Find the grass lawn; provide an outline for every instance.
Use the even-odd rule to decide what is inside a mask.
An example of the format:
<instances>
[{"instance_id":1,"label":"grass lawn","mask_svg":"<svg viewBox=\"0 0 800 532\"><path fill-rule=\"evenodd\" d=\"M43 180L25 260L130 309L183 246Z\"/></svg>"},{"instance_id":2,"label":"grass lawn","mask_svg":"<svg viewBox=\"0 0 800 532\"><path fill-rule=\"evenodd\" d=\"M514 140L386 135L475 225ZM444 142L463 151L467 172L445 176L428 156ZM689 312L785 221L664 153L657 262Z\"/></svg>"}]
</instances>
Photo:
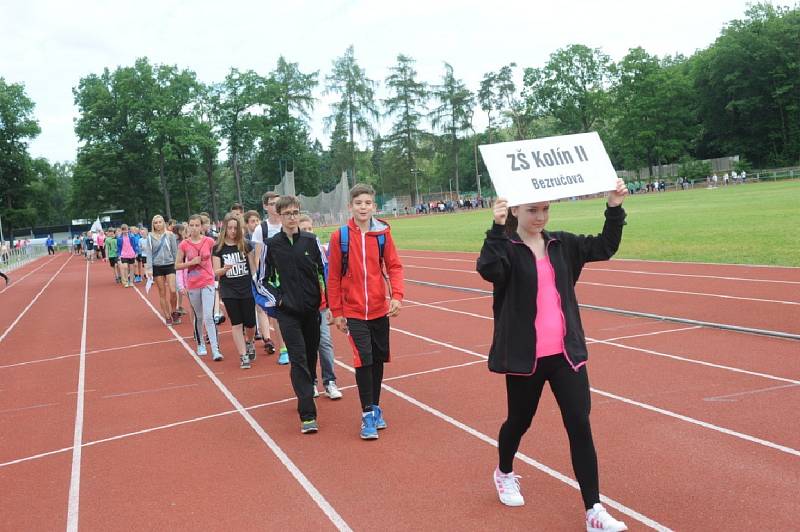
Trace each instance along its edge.
<instances>
[{"instance_id":1,"label":"grass lawn","mask_svg":"<svg viewBox=\"0 0 800 532\"><path fill-rule=\"evenodd\" d=\"M622 243L616 258L626 258L704 262L800 266L800 180L757 183L713 189L699 188L686 191L632 195L626 198L624 206L628 215ZM450 251L478 251L491 221L491 210L483 210L446 215L388 218L394 238L399 248ZM597 233L602 229L604 199L559 202L551 205L549 229L585 233ZM319 235L325 241L333 228L320 228Z\"/></svg>"}]
</instances>

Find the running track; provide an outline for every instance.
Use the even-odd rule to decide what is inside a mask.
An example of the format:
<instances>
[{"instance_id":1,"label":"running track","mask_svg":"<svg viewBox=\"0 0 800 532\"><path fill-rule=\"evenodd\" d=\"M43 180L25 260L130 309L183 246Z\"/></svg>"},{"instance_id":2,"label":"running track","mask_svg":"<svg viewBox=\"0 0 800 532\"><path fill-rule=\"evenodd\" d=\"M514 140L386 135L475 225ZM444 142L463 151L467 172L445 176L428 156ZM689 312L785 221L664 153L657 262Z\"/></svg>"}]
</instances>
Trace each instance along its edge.
<instances>
[{"instance_id":1,"label":"running track","mask_svg":"<svg viewBox=\"0 0 800 532\"><path fill-rule=\"evenodd\" d=\"M533 429L523 440L516 466L528 504L521 508L504 508L496 499L490 476L496 462L495 438L505 410L503 379L486 371L485 358L491 334L489 286L474 273L475 254L404 251L408 296L401 316L393 321L393 362L388 366L382 403L390 426L376 442L358 439L358 407L349 351L341 334L334 332L338 382L346 394L340 402L318 399L320 434L301 436L287 371L261 352L251 371L240 371L229 333L221 335L225 362L215 363L192 356L189 324L166 328L142 292L114 286L109 266L62 254L43 258L13 272L14 283L0 294L0 530L333 530L580 530L583 509L572 476L564 432L552 395L545 392ZM601 488L606 504L634 530L795 529L800 472L800 339L800 273L798 269L614 260L588 266L577 288L582 304L671 317L666 321L585 308L582 313L590 350L594 434L600 460ZM783 338L696 325L695 321L784 333Z\"/></svg>"}]
</instances>

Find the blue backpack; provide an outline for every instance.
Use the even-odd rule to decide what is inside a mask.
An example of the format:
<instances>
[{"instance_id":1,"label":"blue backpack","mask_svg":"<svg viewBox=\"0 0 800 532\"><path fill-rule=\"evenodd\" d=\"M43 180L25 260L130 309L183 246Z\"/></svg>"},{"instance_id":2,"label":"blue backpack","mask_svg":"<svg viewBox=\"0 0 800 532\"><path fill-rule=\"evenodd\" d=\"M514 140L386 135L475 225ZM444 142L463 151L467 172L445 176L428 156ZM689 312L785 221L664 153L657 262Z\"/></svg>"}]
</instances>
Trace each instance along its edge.
<instances>
[{"instance_id":1,"label":"blue backpack","mask_svg":"<svg viewBox=\"0 0 800 532\"><path fill-rule=\"evenodd\" d=\"M349 237L349 229L348 225L344 225L339 228L340 234L340 248L342 256L341 276L346 275L348 267ZM379 258L382 269L383 267L384 250L386 238L384 233L382 233L377 236L377 241L379 249Z\"/></svg>"}]
</instances>

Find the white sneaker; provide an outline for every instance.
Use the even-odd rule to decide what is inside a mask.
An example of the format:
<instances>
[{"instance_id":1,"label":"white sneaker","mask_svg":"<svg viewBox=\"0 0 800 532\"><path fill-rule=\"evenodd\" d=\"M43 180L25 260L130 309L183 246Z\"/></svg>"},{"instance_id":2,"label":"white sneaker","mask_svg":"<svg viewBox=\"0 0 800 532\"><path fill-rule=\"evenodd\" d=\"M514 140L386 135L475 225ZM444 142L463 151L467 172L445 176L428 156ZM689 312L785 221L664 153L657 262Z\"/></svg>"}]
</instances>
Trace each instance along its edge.
<instances>
[{"instance_id":1,"label":"white sneaker","mask_svg":"<svg viewBox=\"0 0 800 532\"><path fill-rule=\"evenodd\" d=\"M320 394L315 383L313 390L313 396L314 398L318 398Z\"/></svg>"},{"instance_id":2,"label":"white sneaker","mask_svg":"<svg viewBox=\"0 0 800 532\"><path fill-rule=\"evenodd\" d=\"M629 530L624 522L614 519L600 503L595 503L593 507L586 512L586 528L587 532L619 532Z\"/></svg>"},{"instance_id":3,"label":"white sneaker","mask_svg":"<svg viewBox=\"0 0 800 532\"><path fill-rule=\"evenodd\" d=\"M328 397L332 400L336 400L342 398L342 392L338 388L335 382L332 381L325 385L325 390Z\"/></svg>"},{"instance_id":4,"label":"white sneaker","mask_svg":"<svg viewBox=\"0 0 800 532\"><path fill-rule=\"evenodd\" d=\"M507 474L502 473L497 467L494 472L494 481L500 501L504 504L510 506L524 506L524 499L521 494L519 480L520 476L516 475L512 472Z\"/></svg>"}]
</instances>

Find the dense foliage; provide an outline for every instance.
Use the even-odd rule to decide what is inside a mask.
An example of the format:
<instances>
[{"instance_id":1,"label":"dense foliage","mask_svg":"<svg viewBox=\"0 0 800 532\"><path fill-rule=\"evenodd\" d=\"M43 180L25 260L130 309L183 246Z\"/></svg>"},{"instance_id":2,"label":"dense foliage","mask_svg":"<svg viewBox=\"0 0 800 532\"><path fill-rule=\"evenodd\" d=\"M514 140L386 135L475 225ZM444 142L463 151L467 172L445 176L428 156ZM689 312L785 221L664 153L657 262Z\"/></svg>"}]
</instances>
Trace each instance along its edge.
<instances>
[{"instance_id":1,"label":"dense foliage","mask_svg":"<svg viewBox=\"0 0 800 532\"><path fill-rule=\"evenodd\" d=\"M40 131L23 84L0 81L0 215L6 228L64 222L71 217L92 217L107 209L124 209L130 222L147 221L156 211L179 219L201 209L219 218L234 200L255 208L265 187L277 184L285 170L294 169L297 191L310 196L331 188L345 171L352 180L371 181L381 193L411 195L443 190L472 194L491 187L477 150L478 144L598 130L616 167L635 170L677 161L693 176L705 168L695 160L738 154L749 168L800 165L800 9L758 4L749 8L743 19L729 22L713 44L689 57L658 57L637 46L616 63L600 49L574 44L552 52L546 64L536 67L509 63L485 74L478 87L470 89L446 61L439 80L419 80L414 58L400 53L383 81L385 100L377 97L378 84L359 64L353 46L332 61L330 73L306 72L283 56L269 73L232 69L219 83L203 84L191 69L153 63L142 57L132 65L85 75L73 90L79 116L74 127L80 143L74 164L54 164L29 157L28 144ZM309 121L320 93L335 98L326 119L328 148L310 136ZM482 131L475 131L476 115L489 125ZM386 130L381 132L377 121L382 116Z\"/></svg>"}]
</instances>

